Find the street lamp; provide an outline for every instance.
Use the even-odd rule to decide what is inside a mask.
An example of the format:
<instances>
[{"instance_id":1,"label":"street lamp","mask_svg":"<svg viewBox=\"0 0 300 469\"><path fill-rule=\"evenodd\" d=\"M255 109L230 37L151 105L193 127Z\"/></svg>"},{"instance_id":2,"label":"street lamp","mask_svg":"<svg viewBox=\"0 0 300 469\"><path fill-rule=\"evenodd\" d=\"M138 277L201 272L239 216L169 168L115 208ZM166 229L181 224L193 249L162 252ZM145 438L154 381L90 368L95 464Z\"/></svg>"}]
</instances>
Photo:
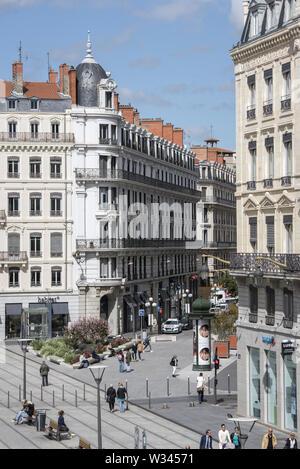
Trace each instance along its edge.
<instances>
[{"instance_id":1,"label":"street lamp","mask_svg":"<svg viewBox=\"0 0 300 469\"><path fill-rule=\"evenodd\" d=\"M100 391L100 387L101 383L105 370L108 366L94 366L90 368L91 373L97 385L97 412L98 434L98 449L102 449L102 444L101 423L101 410Z\"/></svg>"},{"instance_id":2,"label":"street lamp","mask_svg":"<svg viewBox=\"0 0 300 469\"><path fill-rule=\"evenodd\" d=\"M85 261L85 258L82 256L81 255L79 251L77 251L72 254L75 260L79 267L80 267L81 271L80 279L81 281L86 280L86 277L85 277L82 265Z\"/></svg>"},{"instance_id":3,"label":"street lamp","mask_svg":"<svg viewBox=\"0 0 300 469\"><path fill-rule=\"evenodd\" d=\"M148 300L149 301L145 303L145 307L150 308L150 314L148 316L148 325L149 325L151 329L150 330L152 334L153 320L152 306L153 307L157 308L157 304L151 296Z\"/></svg>"},{"instance_id":4,"label":"street lamp","mask_svg":"<svg viewBox=\"0 0 300 469\"><path fill-rule=\"evenodd\" d=\"M23 399L26 400L26 393L27 395L26 388L26 354L28 350L27 349L28 343L33 339L20 339L19 338L18 343L23 353Z\"/></svg>"},{"instance_id":5,"label":"street lamp","mask_svg":"<svg viewBox=\"0 0 300 469\"><path fill-rule=\"evenodd\" d=\"M200 270L200 277L206 287L209 275L209 271L207 263L205 262L206 263L202 263Z\"/></svg>"}]
</instances>

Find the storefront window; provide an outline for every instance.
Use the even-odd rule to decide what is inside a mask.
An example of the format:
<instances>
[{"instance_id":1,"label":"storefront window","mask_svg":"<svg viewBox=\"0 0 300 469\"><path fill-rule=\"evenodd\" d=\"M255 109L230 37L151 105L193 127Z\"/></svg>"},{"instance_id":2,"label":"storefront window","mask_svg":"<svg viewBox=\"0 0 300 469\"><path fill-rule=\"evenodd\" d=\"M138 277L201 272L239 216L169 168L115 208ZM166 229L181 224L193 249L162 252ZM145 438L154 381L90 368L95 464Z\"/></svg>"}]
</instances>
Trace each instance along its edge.
<instances>
[{"instance_id":1,"label":"storefront window","mask_svg":"<svg viewBox=\"0 0 300 469\"><path fill-rule=\"evenodd\" d=\"M20 338L21 336L22 314L22 304L5 304L5 339Z\"/></svg>"},{"instance_id":2,"label":"storefront window","mask_svg":"<svg viewBox=\"0 0 300 469\"><path fill-rule=\"evenodd\" d=\"M296 374L296 365L293 360L291 355L287 355L284 359L284 386L285 408L285 428L289 430L296 431L297 429L297 401Z\"/></svg>"},{"instance_id":3,"label":"storefront window","mask_svg":"<svg viewBox=\"0 0 300 469\"><path fill-rule=\"evenodd\" d=\"M250 387L249 392L249 408L250 416L260 418L261 414L260 376L260 350L256 348L249 347L249 383Z\"/></svg>"},{"instance_id":4,"label":"storefront window","mask_svg":"<svg viewBox=\"0 0 300 469\"><path fill-rule=\"evenodd\" d=\"M277 384L276 375L277 377L276 368L276 353L271 351L267 351L266 372L266 382L267 404L268 422L274 425L277 425L278 418L277 411L278 413L277 402Z\"/></svg>"}]
</instances>

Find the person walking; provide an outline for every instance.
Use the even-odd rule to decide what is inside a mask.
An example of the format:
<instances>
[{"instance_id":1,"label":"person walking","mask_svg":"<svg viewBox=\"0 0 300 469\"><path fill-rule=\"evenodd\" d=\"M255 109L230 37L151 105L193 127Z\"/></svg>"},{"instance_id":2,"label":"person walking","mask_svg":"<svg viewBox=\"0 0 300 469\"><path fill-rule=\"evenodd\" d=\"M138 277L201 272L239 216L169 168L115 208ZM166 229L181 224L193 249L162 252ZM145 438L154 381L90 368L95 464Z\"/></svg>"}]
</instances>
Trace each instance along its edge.
<instances>
[{"instance_id":1,"label":"person walking","mask_svg":"<svg viewBox=\"0 0 300 469\"><path fill-rule=\"evenodd\" d=\"M136 362L137 358L137 345L135 341L132 346L131 352L132 356L132 360L135 360Z\"/></svg>"},{"instance_id":2,"label":"person walking","mask_svg":"<svg viewBox=\"0 0 300 469\"><path fill-rule=\"evenodd\" d=\"M231 440L234 445L235 449L241 449L240 435L238 427L235 427L234 431L230 436Z\"/></svg>"},{"instance_id":3,"label":"person walking","mask_svg":"<svg viewBox=\"0 0 300 469\"><path fill-rule=\"evenodd\" d=\"M177 355L173 355L171 360L170 362L170 366L172 366L172 377L176 377L176 371L178 364L178 359Z\"/></svg>"},{"instance_id":4,"label":"person walking","mask_svg":"<svg viewBox=\"0 0 300 469\"><path fill-rule=\"evenodd\" d=\"M268 450L276 449L277 443L277 439L274 433L273 434L273 430L271 427L268 429L268 433L264 435L262 442L262 449L270 449Z\"/></svg>"},{"instance_id":5,"label":"person walking","mask_svg":"<svg viewBox=\"0 0 300 469\"><path fill-rule=\"evenodd\" d=\"M203 434L200 441L200 449L212 449L212 440L211 431L209 428L204 436Z\"/></svg>"},{"instance_id":6,"label":"person walking","mask_svg":"<svg viewBox=\"0 0 300 469\"><path fill-rule=\"evenodd\" d=\"M220 431L218 433L219 445L219 449L225 449L226 445L231 442L230 436L228 431L226 428L225 424L222 424L221 427Z\"/></svg>"},{"instance_id":7,"label":"person walking","mask_svg":"<svg viewBox=\"0 0 300 469\"><path fill-rule=\"evenodd\" d=\"M127 393L127 391L125 387L124 387L122 383L119 383L118 385L117 394L117 398L119 405L120 411L121 413L125 412L125 408L124 404Z\"/></svg>"},{"instance_id":8,"label":"person walking","mask_svg":"<svg viewBox=\"0 0 300 469\"><path fill-rule=\"evenodd\" d=\"M150 348L150 352L152 352L151 342L151 338L148 334L144 341L144 352L148 346Z\"/></svg>"},{"instance_id":9,"label":"person walking","mask_svg":"<svg viewBox=\"0 0 300 469\"><path fill-rule=\"evenodd\" d=\"M199 405L203 402L204 394L205 385L205 381L203 376L203 372L202 374L201 372L197 378L197 387L198 399Z\"/></svg>"},{"instance_id":10,"label":"person walking","mask_svg":"<svg viewBox=\"0 0 300 469\"><path fill-rule=\"evenodd\" d=\"M42 378L42 386L48 386L48 375L50 370L48 366L44 360L40 368L40 374Z\"/></svg>"},{"instance_id":11,"label":"person walking","mask_svg":"<svg viewBox=\"0 0 300 469\"><path fill-rule=\"evenodd\" d=\"M139 341L137 347L138 356L140 361L142 360L141 355L142 357L143 349L143 345L141 341Z\"/></svg>"},{"instance_id":12,"label":"person walking","mask_svg":"<svg viewBox=\"0 0 300 469\"><path fill-rule=\"evenodd\" d=\"M124 356L122 351L119 351L118 354L117 359L118 357L119 367L119 372L122 373L124 372Z\"/></svg>"},{"instance_id":13,"label":"person walking","mask_svg":"<svg viewBox=\"0 0 300 469\"><path fill-rule=\"evenodd\" d=\"M111 383L109 387L107 390L107 401L109 405L110 413L113 413L114 411L115 402L116 396L116 391L112 384Z\"/></svg>"},{"instance_id":14,"label":"person walking","mask_svg":"<svg viewBox=\"0 0 300 469\"><path fill-rule=\"evenodd\" d=\"M130 367L131 359L131 355L130 350L128 350L125 357L126 365L126 371L129 372L131 371L131 365Z\"/></svg>"},{"instance_id":15,"label":"person walking","mask_svg":"<svg viewBox=\"0 0 300 469\"><path fill-rule=\"evenodd\" d=\"M290 437L286 440L286 443L283 449L297 449L297 440L295 438L295 433L291 432L293 433L290 433Z\"/></svg>"}]
</instances>

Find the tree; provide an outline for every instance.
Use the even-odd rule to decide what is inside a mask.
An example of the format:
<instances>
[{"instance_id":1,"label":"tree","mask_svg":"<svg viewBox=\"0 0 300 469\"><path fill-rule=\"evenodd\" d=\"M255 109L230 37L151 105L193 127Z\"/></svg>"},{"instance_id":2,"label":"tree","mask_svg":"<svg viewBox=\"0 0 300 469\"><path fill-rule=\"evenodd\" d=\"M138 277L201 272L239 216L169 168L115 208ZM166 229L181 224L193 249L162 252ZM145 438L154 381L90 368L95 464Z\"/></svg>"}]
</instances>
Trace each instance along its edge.
<instances>
[{"instance_id":1,"label":"tree","mask_svg":"<svg viewBox=\"0 0 300 469\"><path fill-rule=\"evenodd\" d=\"M212 320L212 332L218 336L219 340L224 340L230 335L236 335L236 322L238 318L238 305L232 302L229 306L229 311L224 311L217 313L216 318Z\"/></svg>"},{"instance_id":2,"label":"tree","mask_svg":"<svg viewBox=\"0 0 300 469\"><path fill-rule=\"evenodd\" d=\"M229 294L233 297L237 297L238 295L238 288L237 283L234 277L232 277L227 271L225 275L221 280L221 283L222 287L226 288Z\"/></svg>"}]
</instances>

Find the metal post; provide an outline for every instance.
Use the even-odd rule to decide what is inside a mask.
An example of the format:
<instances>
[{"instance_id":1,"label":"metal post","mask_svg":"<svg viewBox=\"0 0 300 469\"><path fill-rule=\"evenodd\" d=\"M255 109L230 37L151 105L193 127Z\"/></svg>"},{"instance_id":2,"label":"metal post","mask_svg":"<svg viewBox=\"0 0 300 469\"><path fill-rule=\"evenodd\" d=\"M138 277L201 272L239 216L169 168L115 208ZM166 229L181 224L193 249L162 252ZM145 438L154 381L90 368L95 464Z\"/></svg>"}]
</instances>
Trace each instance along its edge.
<instances>
[{"instance_id":1,"label":"metal post","mask_svg":"<svg viewBox=\"0 0 300 469\"><path fill-rule=\"evenodd\" d=\"M168 378L167 376L167 395L169 398L170 392L169 377Z\"/></svg>"},{"instance_id":2,"label":"metal post","mask_svg":"<svg viewBox=\"0 0 300 469\"><path fill-rule=\"evenodd\" d=\"M218 384L217 377L217 370L215 365L215 369L214 384L214 399L216 405L217 403L217 382ZM218 356L218 352L216 347L215 354L215 358L219 357Z\"/></svg>"},{"instance_id":3,"label":"metal post","mask_svg":"<svg viewBox=\"0 0 300 469\"><path fill-rule=\"evenodd\" d=\"M7 406L9 410L10 407L10 394L8 390L7 401Z\"/></svg>"},{"instance_id":4,"label":"metal post","mask_svg":"<svg viewBox=\"0 0 300 469\"><path fill-rule=\"evenodd\" d=\"M151 392L149 392L149 409L151 409Z\"/></svg>"},{"instance_id":5,"label":"metal post","mask_svg":"<svg viewBox=\"0 0 300 469\"><path fill-rule=\"evenodd\" d=\"M211 380L209 376L208 378L208 390L209 396L211 393Z\"/></svg>"},{"instance_id":6,"label":"metal post","mask_svg":"<svg viewBox=\"0 0 300 469\"><path fill-rule=\"evenodd\" d=\"M75 407L77 408L78 407L77 396L77 390L75 390Z\"/></svg>"},{"instance_id":7,"label":"metal post","mask_svg":"<svg viewBox=\"0 0 300 469\"><path fill-rule=\"evenodd\" d=\"M146 379L146 397L150 396L149 395L149 381L147 377Z\"/></svg>"},{"instance_id":8,"label":"metal post","mask_svg":"<svg viewBox=\"0 0 300 469\"><path fill-rule=\"evenodd\" d=\"M41 401L43 401L43 387L41 384Z\"/></svg>"},{"instance_id":9,"label":"metal post","mask_svg":"<svg viewBox=\"0 0 300 469\"><path fill-rule=\"evenodd\" d=\"M135 444L134 445L134 449L139 449L139 427L137 426L135 427L134 440Z\"/></svg>"},{"instance_id":10,"label":"metal post","mask_svg":"<svg viewBox=\"0 0 300 469\"><path fill-rule=\"evenodd\" d=\"M19 385L19 400L21 403L21 385Z\"/></svg>"},{"instance_id":11,"label":"metal post","mask_svg":"<svg viewBox=\"0 0 300 469\"><path fill-rule=\"evenodd\" d=\"M230 374L228 374L228 393L230 394L231 393L230 386Z\"/></svg>"},{"instance_id":12,"label":"metal post","mask_svg":"<svg viewBox=\"0 0 300 469\"><path fill-rule=\"evenodd\" d=\"M188 377L188 397L191 393L190 392L190 377Z\"/></svg>"},{"instance_id":13,"label":"metal post","mask_svg":"<svg viewBox=\"0 0 300 469\"><path fill-rule=\"evenodd\" d=\"M85 402L86 398L86 387L84 382L83 387L83 399ZM106 391L105 394L106 396Z\"/></svg>"},{"instance_id":14,"label":"metal post","mask_svg":"<svg viewBox=\"0 0 300 469\"><path fill-rule=\"evenodd\" d=\"M55 392L53 389L53 407L55 407Z\"/></svg>"},{"instance_id":15,"label":"metal post","mask_svg":"<svg viewBox=\"0 0 300 469\"><path fill-rule=\"evenodd\" d=\"M146 449L147 447L147 439L145 430L143 430L142 437L142 449Z\"/></svg>"},{"instance_id":16,"label":"metal post","mask_svg":"<svg viewBox=\"0 0 300 469\"><path fill-rule=\"evenodd\" d=\"M64 383L62 386L62 401L64 401Z\"/></svg>"},{"instance_id":17,"label":"metal post","mask_svg":"<svg viewBox=\"0 0 300 469\"><path fill-rule=\"evenodd\" d=\"M102 444L101 425L101 410L100 391L100 380L97 380L97 414L98 432L98 449L102 449Z\"/></svg>"},{"instance_id":18,"label":"metal post","mask_svg":"<svg viewBox=\"0 0 300 469\"><path fill-rule=\"evenodd\" d=\"M26 343L25 346L23 353L24 354L23 359L23 399L26 400Z\"/></svg>"}]
</instances>

